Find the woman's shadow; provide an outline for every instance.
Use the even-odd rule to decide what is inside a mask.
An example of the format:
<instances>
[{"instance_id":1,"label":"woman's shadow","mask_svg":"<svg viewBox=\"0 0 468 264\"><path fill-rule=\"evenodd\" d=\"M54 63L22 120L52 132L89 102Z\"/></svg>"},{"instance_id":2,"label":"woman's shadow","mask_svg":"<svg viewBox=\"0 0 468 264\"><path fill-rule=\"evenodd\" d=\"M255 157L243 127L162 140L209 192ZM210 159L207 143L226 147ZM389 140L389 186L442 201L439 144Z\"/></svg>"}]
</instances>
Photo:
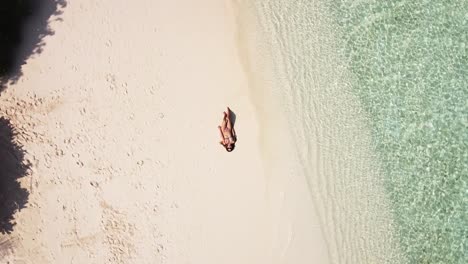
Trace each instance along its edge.
<instances>
[{"instance_id":1,"label":"woman's shadow","mask_svg":"<svg viewBox=\"0 0 468 264\"><path fill-rule=\"evenodd\" d=\"M11 233L15 224L14 218L14 214L25 207L28 201L29 192L24 187L23 189L17 179L27 176L26 175L30 167L24 160L24 150L14 141L15 132L9 121L1 116L0 118L0 234Z\"/></svg>"},{"instance_id":2,"label":"woman's shadow","mask_svg":"<svg viewBox=\"0 0 468 264\"><path fill-rule=\"evenodd\" d=\"M234 111L230 108L230 120L232 124L232 127L236 126L235 125L236 119L237 117Z\"/></svg>"}]
</instances>

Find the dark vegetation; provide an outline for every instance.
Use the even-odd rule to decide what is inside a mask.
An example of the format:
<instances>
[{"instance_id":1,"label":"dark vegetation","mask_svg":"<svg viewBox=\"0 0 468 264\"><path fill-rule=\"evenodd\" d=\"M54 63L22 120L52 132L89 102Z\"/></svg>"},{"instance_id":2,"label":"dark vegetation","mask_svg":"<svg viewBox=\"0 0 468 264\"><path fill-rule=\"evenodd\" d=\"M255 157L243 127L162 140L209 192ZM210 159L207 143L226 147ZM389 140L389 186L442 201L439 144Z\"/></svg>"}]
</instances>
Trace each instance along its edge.
<instances>
[{"instance_id":1,"label":"dark vegetation","mask_svg":"<svg viewBox=\"0 0 468 264\"><path fill-rule=\"evenodd\" d=\"M66 0L2 0L0 7L0 93L4 88L8 81L14 83L22 76L21 67L26 61L31 56L42 52L44 45L44 37L54 33L49 26L49 19L53 18L58 19L57 16L61 14L61 10L66 4Z\"/></svg>"}]
</instances>

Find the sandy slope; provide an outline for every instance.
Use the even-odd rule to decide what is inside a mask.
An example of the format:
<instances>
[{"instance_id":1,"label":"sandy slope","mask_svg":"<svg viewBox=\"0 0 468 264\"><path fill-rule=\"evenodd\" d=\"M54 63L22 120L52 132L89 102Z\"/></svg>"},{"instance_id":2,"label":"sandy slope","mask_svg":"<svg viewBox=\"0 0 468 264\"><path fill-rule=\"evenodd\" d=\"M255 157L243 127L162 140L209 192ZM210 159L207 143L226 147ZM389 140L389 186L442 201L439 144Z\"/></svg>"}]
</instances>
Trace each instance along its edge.
<instances>
[{"instance_id":1,"label":"sandy slope","mask_svg":"<svg viewBox=\"0 0 468 264\"><path fill-rule=\"evenodd\" d=\"M309 207L302 182L272 181L264 170L267 163L262 157L258 142L259 130L256 113L249 96L247 81L242 70L236 45L233 12L229 2L214 0L192 1L185 0L171 1L140 0L135 2L110 0L102 1L69 1L62 19L51 24L56 34L47 38L43 53L29 60L23 69L24 77L17 84L10 86L1 98L2 110L21 131L19 141L28 152L27 157L33 166L31 175L21 181L30 193L28 207L17 214L18 225L11 236L19 239L13 263L260 263L310 263L311 257L321 257L320 263L325 262L325 248L311 211L303 210ZM217 127L226 105L230 105L237 116L236 128L240 142L234 152L227 154L218 143ZM302 229L312 222L313 229ZM3 109L17 109L8 114Z\"/></svg>"}]
</instances>

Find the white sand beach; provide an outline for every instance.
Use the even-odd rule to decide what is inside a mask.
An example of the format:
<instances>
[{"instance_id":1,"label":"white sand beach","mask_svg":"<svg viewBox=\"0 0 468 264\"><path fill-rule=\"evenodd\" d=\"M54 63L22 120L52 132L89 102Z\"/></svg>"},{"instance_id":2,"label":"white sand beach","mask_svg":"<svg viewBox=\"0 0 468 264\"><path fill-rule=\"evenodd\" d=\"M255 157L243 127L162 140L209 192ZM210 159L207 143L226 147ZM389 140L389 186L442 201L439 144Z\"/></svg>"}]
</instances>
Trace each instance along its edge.
<instances>
[{"instance_id":1,"label":"white sand beach","mask_svg":"<svg viewBox=\"0 0 468 264\"><path fill-rule=\"evenodd\" d=\"M281 112L265 116L262 110L262 101L252 97L253 83L248 80L237 33L236 6L229 1L204 0L200 1L163 1L84 0L68 2L59 20L53 18L49 24L56 34L46 37L43 52L30 58L23 67L23 75L17 83L9 85L0 98L0 113L10 119L19 133L17 139L26 151L26 159L33 165L28 176L21 179L21 185L30 192L27 206L15 214L16 225L12 233L1 235L15 241L13 250L0 262L46 264L81 263L186 263L215 264L328 263L327 247L304 179L291 177L297 171ZM235 125L239 140L234 151L228 154L218 143L219 137L217 129L226 106L230 106L236 115Z\"/></svg>"}]
</instances>

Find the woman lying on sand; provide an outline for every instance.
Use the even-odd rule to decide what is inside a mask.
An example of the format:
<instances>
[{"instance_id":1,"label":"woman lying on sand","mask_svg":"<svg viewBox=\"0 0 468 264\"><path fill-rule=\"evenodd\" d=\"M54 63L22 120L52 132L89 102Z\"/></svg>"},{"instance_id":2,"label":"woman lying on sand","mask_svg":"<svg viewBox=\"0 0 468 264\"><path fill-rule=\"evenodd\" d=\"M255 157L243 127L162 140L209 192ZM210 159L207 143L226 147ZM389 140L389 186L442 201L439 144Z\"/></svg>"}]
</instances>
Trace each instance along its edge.
<instances>
[{"instance_id":1,"label":"woman lying on sand","mask_svg":"<svg viewBox=\"0 0 468 264\"><path fill-rule=\"evenodd\" d=\"M228 112L224 112L224 115L223 120L221 126L218 126L220 133L221 139L220 144L224 146L228 152L230 152L234 149L237 139L235 130L231 122L230 116L231 112L231 111L228 106L227 111Z\"/></svg>"}]
</instances>

